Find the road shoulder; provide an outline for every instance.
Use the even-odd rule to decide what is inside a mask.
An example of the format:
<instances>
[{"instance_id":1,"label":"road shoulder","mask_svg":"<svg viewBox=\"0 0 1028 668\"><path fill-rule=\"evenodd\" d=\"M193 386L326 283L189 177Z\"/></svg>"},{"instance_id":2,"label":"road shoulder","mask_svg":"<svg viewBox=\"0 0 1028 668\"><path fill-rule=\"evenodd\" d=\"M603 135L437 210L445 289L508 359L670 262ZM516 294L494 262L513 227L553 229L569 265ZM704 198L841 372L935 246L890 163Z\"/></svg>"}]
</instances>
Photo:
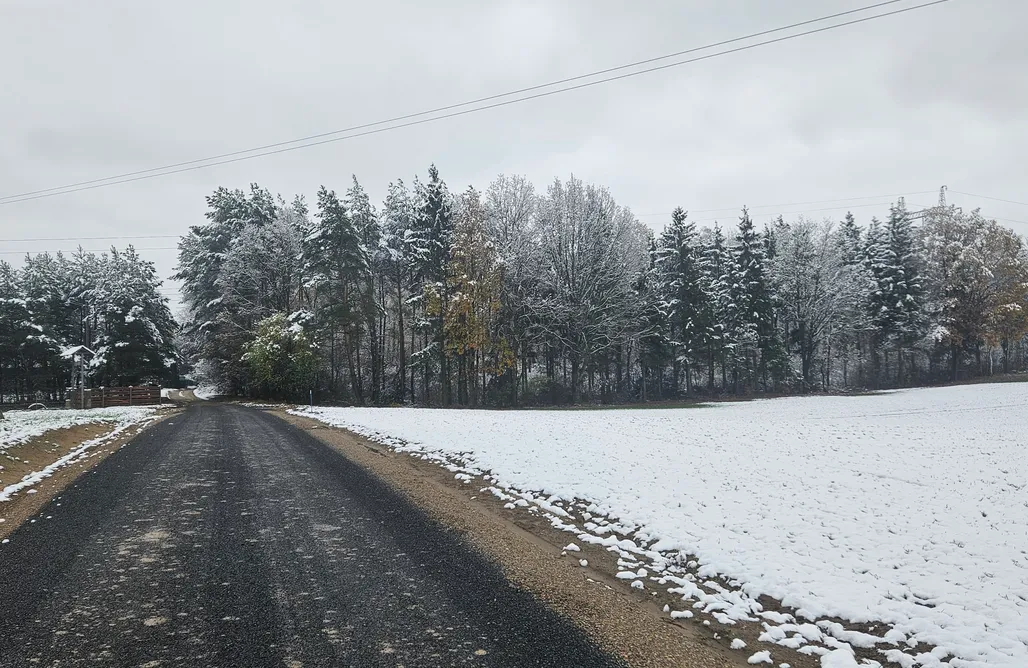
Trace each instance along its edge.
<instances>
[{"instance_id":1,"label":"road shoulder","mask_svg":"<svg viewBox=\"0 0 1028 668\"><path fill-rule=\"evenodd\" d=\"M440 467L407 455L399 454L343 430L331 428L315 420L275 410L271 413L306 431L401 492L438 521L453 530L502 568L509 580L573 621L605 650L624 658L632 667L680 666L684 668L713 668L746 665L745 658L728 652L711 636L694 627L671 622L661 615L660 608L643 594L634 595L623 591L604 570L579 566L578 555L561 555L569 537L541 523L514 521L490 495L479 494L477 488L462 484Z\"/></svg>"},{"instance_id":2,"label":"road shoulder","mask_svg":"<svg viewBox=\"0 0 1028 668\"><path fill-rule=\"evenodd\" d=\"M25 443L9 447L1 454L0 463L4 468L1 479L4 484L14 482L21 477L45 468L89 440L100 439L99 443L85 452L73 462L56 470L52 474L29 488L19 491L5 501L0 501L0 540L4 540L23 524L34 519L46 505L82 476L147 428L177 413L175 409L166 409L149 421L130 426L111 438L104 438L117 431L117 425L110 423L88 423L69 428L51 430Z\"/></svg>"}]
</instances>

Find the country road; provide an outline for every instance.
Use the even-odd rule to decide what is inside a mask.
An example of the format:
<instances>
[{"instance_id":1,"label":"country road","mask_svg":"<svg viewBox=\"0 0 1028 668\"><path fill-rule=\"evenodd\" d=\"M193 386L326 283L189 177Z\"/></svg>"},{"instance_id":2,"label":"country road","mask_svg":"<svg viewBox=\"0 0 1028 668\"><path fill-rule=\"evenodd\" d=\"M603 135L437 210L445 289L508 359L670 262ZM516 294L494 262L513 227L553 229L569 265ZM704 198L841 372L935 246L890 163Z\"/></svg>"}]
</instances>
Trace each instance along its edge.
<instances>
[{"instance_id":1,"label":"country road","mask_svg":"<svg viewBox=\"0 0 1028 668\"><path fill-rule=\"evenodd\" d=\"M261 411L225 404L197 404L151 428L89 472L45 508L36 521L21 526L0 549L0 666L236 666L241 667L398 666L621 666L621 662L603 654L575 627L508 583L499 570L374 477L301 430Z\"/></svg>"}]
</instances>

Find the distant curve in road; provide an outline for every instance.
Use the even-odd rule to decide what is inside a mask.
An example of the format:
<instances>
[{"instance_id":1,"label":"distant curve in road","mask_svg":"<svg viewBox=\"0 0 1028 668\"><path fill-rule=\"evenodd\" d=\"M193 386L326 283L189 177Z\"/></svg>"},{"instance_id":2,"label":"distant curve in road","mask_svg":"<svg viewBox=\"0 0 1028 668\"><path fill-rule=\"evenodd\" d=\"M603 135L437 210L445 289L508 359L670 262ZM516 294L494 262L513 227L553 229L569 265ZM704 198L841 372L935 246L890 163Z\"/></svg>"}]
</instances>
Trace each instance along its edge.
<instances>
[{"instance_id":1,"label":"distant curve in road","mask_svg":"<svg viewBox=\"0 0 1028 668\"><path fill-rule=\"evenodd\" d=\"M260 411L227 404L197 404L151 428L89 472L45 508L36 522L21 526L0 549L0 666L209 666L310 668L314 666L425 667L435 666L590 667L621 666L569 622L505 580L500 570L379 480L301 430Z\"/></svg>"}]
</instances>

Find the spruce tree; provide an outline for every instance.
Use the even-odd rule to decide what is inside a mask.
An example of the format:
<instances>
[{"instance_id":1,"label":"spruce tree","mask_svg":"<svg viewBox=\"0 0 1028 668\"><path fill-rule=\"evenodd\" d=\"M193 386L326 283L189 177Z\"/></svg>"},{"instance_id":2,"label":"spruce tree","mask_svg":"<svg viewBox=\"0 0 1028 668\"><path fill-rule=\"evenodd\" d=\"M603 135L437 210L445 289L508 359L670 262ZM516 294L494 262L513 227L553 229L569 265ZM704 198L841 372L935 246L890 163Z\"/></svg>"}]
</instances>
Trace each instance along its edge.
<instances>
[{"instance_id":1,"label":"spruce tree","mask_svg":"<svg viewBox=\"0 0 1028 668\"><path fill-rule=\"evenodd\" d=\"M700 287L704 294L703 337L705 344L708 368L708 391L713 391L715 387L715 368L720 365L722 378L721 388L725 388L727 384L726 354L730 343L729 334L726 324L730 301L731 275L732 258L719 223L714 223L709 242L704 245L700 261Z\"/></svg>"},{"instance_id":2,"label":"spruce tree","mask_svg":"<svg viewBox=\"0 0 1028 668\"><path fill-rule=\"evenodd\" d=\"M755 373L759 373L766 387L769 371L777 378L781 371L781 364L784 357L782 342L776 327L774 298L765 267L765 258L768 240L757 233L746 208L744 208L738 227L733 254L732 275L727 316L727 327L734 341L733 378L738 390L738 372L743 371L752 383Z\"/></svg>"},{"instance_id":3,"label":"spruce tree","mask_svg":"<svg viewBox=\"0 0 1028 668\"><path fill-rule=\"evenodd\" d=\"M429 167L429 181L420 188L419 200L413 237L416 247L418 276L423 286L423 311L427 319L427 326L432 335L431 348L438 360L440 376L441 403L449 406L451 398L451 383L446 348L446 334L444 325L449 294L446 271L449 262L453 235L453 199L445 183L440 177L438 170L434 164ZM428 397L431 371L429 365L430 350L427 346L422 352L425 380L425 392Z\"/></svg>"},{"instance_id":4,"label":"spruce tree","mask_svg":"<svg viewBox=\"0 0 1028 668\"><path fill-rule=\"evenodd\" d=\"M414 212L411 196L402 179L389 184L388 193L383 207L382 222L383 247L384 253L381 268L387 279L396 315L396 326L394 337L398 344L397 369L394 385L395 400L404 403L407 392L407 326L410 321L407 303L414 274L415 264L411 246L413 236ZM410 378L411 394L413 399L413 377ZM411 339L411 351L415 344Z\"/></svg>"},{"instance_id":5,"label":"spruce tree","mask_svg":"<svg viewBox=\"0 0 1028 668\"><path fill-rule=\"evenodd\" d=\"M180 239L178 264L173 279L182 281L182 293L189 312L181 328L187 355L210 362L205 366L217 376L208 380L230 394L242 389L243 378L237 373L240 353L238 329L222 305L222 289L217 285L223 263L229 251L243 229L249 226L265 226L275 220L278 208L272 193L252 183L249 192L219 188L207 198L206 224L191 227L189 233Z\"/></svg>"},{"instance_id":6,"label":"spruce tree","mask_svg":"<svg viewBox=\"0 0 1028 668\"><path fill-rule=\"evenodd\" d=\"M703 344L706 324L704 316L706 297L701 284L700 252L696 246L696 226L687 220L687 213L679 206L672 214L672 221L661 234L654 253L654 271L656 278L656 289L660 299L661 308L668 322L667 339L674 363L673 391L677 393L680 365L684 368L687 394L692 392L692 365Z\"/></svg>"},{"instance_id":7,"label":"spruce tree","mask_svg":"<svg viewBox=\"0 0 1028 668\"><path fill-rule=\"evenodd\" d=\"M114 250L100 257L96 275L86 293L94 316L99 318L99 325L88 345L96 354L91 363L95 377L100 384L122 386L144 383L159 384L177 379L177 357L173 340L176 328L165 298L158 291L162 283L153 263L141 258L131 245L124 252Z\"/></svg>"},{"instance_id":8,"label":"spruce tree","mask_svg":"<svg viewBox=\"0 0 1028 668\"><path fill-rule=\"evenodd\" d=\"M674 350L671 319L673 307L669 304L666 294L665 278L662 268L657 265L662 250L655 239L649 239L649 265L646 270L639 273L633 285L634 297L639 305L640 321L640 335L638 357L640 368L640 399L647 402L651 376L663 369L668 360L673 358Z\"/></svg>"},{"instance_id":9,"label":"spruce tree","mask_svg":"<svg viewBox=\"0 0 1028 668\"><path fill-rule=\"evenodd\" d=\"M847 212L839 229L839 242L842 247L844 264L851 266L860 263L861 257L862 230L857 224L851 212Z\"/></svg>"},{"instance_id":10,"label":"spruce tree","mask_svg":"<svg viewBox=\"0 0 1028 668\"><path fill-rule=\"evenodd\" d=\"M365 260L363 270L357 278L360 293L359 308L366 328L371 376L370 398L373 404L381 403L382 378L384 371L382 367L382 342L384 333L379 331L379 307L376 298L376 285L375 278L382 260L380 251L381 231L380 222L367 194L354 175L353 182L346 195L346 205L352 225L360 243L361 253Z\"/></svg>"},{"instance_id":11,"label":"spruce tree","mask_svg":"<svg viewBox=\"0 0 1028 668\"><path fill-rule=\"evenodd\" d=\"M334 192L322 186L318 191L316 220L309 235L303 242L304 273L323 306L319 315L321 325L327 330L330 355L330 391L336 392L335 371L340 362L337 353L337 337L341 335L342 351L354 400L361 404L364 400L364 386L359 361L355 356L355 349L359 344L363 321L361 305L362 300L361 283L368 270L368 259L359 234L345 205Z\"/></svg>"},{"instance_id":12,"label":"spruce tree","mask_svg":"<svg viewBox=\"0 0 1028 668\"><path fill-rule=\"evenodd\" d=\"M31 316L22 292L18 274L9 263L0 260L0 406L8 399L14 399L18 392L17 380L22 377L27 369L26 347L32 337L42 333L33 327Z\"/></svg>"},{"instance_id":13,"label":"spruce tree","mask_svg":"<svg viewBox=\"0 0 1028 668\"><path fill-rule=\"evenodd\" d=\"M902 198L890 208L890 215L885 227L885 253L884 292L890 296L885 305L889 310L889 332L897 348L897 381L903 383L904 350L914 344L923 334L923 295L921 275L915 237L905 204Z\"/></svg>"}]
</instances>

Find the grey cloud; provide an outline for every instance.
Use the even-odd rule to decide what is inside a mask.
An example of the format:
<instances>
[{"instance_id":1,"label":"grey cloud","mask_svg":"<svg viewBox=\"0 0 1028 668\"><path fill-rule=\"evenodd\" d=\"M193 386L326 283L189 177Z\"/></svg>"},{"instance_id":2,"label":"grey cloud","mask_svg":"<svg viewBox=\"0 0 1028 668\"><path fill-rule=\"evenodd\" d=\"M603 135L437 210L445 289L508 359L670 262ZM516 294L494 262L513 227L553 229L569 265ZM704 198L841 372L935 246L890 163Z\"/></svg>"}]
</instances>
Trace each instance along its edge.
<instances>
[{"instance_id":1,"label":"grey cloud","mask_svg":"<svg viewBox=\"0 0 1028 668\"><path fill-rule=\"evenodd\" d=\"M602 183L638 213L665 213L678 203L690 209L843 198L941 186L1025 201L1027 129L1023 116L1028 46L1018 31L1028 20L1028 5L1018 0L954 1L938 7L525 104L248 162L0 208L1 237L168 233L181 232L202 220L204 195L219 185L243 187L252 180L286 196L313 192L320 183L343 189L354 172L378 201L389 181L422 173L433 160L456 191L472 184L482 188L497 173L526 173L540 188L571 173ZM344 127L607 67L861 5L858 0L767 2L761 0L617 2L407 2L355 3L184 2L163 4L100 0L91 3L11 2L0 5L0 55L5 83L0 112L0 195L109 175ZM1027 208L967 199L993 215L1028 221ZM153 252L164 275L170 274L174 252ZM855 209L862 221L882 211Z\"/></svg>"}]
</instances>

